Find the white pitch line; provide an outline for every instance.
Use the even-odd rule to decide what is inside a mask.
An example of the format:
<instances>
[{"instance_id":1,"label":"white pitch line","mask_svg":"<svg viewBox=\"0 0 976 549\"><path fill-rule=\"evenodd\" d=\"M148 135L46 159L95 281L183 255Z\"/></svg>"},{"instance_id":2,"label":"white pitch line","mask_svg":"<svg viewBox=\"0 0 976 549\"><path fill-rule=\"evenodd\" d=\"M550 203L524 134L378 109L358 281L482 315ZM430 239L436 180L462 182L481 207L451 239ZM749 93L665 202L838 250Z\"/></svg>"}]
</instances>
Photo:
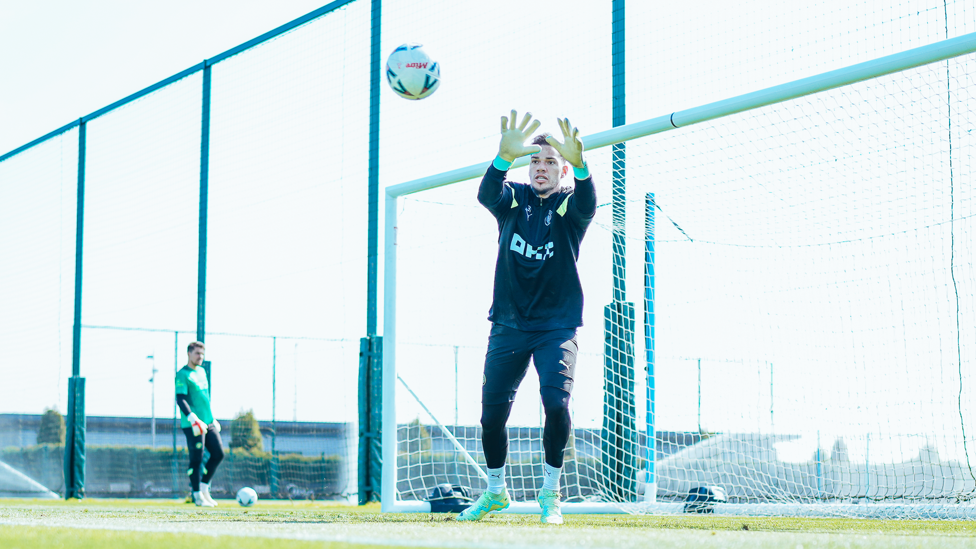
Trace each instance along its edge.
<instances>
[{"instance_id":1,"label":"white pitch line","mask_svg":"<svg viewBox=\"0 0 976 549\"><path fill-rule=\"evenodd\" d=\"M326 541L388 546L472 549L538 549L546 547L565 547L601 549L625 549L646 547L648 539L646 532L635 535L617 531L611 536L590 531L590 536L581 536L581 529L558 529L550 527L512 527L500 525L489 530L482 527L472 528L468 524L445 525L443 518L436 518L434 523L419 523L324 524L306 519L296 523L254 522L249 523L199 520L178 523L96 517L81 520L51 515L50 521L22 518L0 518L0 525L43 527L61 527L94 530L101 530L196 534L214 536L259 537L273 539L290 539L306 541ZM377 535L376 530L389 530L389 535ZM493 541L470 539L474 536L486 538L490 537ZM192 516L182 515L183 520Z\"/></svg>"},{"instance_id":2,"label":"white pitch line","mask_svg":"<svg viewBox=\"0 0 976 549\"><path fill-rule=\"evenodd\" d=\"M913 549L928 543L943 549L972 548L973 538L957 536L870 535L863 533L720 531L644 528L615 528L611 525L604 527L581 528L517 526L493 526L472 528L469 524L444 525L440 520L430 523L324 524L305 519L294 523L239 523L199 520L191 522L147 524L144 520L114 519L95 517L81 521L53 513L48 521L15 517L0 518L0 525L101 530L196 534L212 536L258 537L268 539L290 539L302 541L324 541L404 547L479 549L598 549L643 549L649 547L660 549L694 548L699 549L780 549L784 547L885 547L889 549ZM390 531L391 537L378 536L374 533L380 529ZM196 515L166 516L185 520ZM472 537L493 539L489 543ZM0 514L9 511L0 507Z\"/></svg>"}]
</instances>

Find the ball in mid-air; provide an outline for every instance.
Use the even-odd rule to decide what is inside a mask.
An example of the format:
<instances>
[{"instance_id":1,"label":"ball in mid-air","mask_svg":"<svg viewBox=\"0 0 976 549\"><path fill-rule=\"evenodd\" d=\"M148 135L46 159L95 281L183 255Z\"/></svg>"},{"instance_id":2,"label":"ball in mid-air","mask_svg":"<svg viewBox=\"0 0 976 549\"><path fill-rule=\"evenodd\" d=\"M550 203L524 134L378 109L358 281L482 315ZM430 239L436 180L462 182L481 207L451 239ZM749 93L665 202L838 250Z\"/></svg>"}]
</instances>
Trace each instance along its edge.
<instances>
[{"instance_id":1,"label":"ball in mid-air","mask_svg":"<svg viewBox=\"0 0 976 549\"><path fill-rule=\"evenodd\" d=\"M423 99L433 94L439 86L440 80L440 67L438 63L430 58L422 48L422 44L411 43L398 46L387 60L386 73L388 82L395 93L406 99L415 100Z\"/></svg>"},{"instance_id":2,"label":"ball in mid-air","mask_svg":"<svg viewBox=\"0 0 976 549\"><path fill-rule=\"evenodd\" d=\"M237 492L236 499L239 504L244 507L251 507L258 499L256 491L249 487L244 487Z\"/></svg>"}]
</instances>

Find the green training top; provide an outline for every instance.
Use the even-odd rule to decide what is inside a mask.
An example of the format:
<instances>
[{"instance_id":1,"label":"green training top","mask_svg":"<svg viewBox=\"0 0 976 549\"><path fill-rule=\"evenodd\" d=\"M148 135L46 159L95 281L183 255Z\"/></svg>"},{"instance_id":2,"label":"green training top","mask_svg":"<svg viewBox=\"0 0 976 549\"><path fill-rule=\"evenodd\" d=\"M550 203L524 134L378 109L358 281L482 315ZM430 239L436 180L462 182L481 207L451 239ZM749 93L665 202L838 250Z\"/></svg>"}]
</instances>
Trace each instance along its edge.
<instances>
[{"instance_id":1,"label":"green training top","mask_svg":"<svg viewBox=\"0 0 976 549\"><path fill-rule=\"evenodd\" d=\"M187 400L191 410L203 422L208 425L214 421L211 410L210 401L210 391L206 372L202 366L193 369L188 366L184 366L178 372L175 379L175 394L187 395ZM190 424L182 409L180 409L181 418L180 423L181 428L189 428Z\"/></svg>"}]
</instances>

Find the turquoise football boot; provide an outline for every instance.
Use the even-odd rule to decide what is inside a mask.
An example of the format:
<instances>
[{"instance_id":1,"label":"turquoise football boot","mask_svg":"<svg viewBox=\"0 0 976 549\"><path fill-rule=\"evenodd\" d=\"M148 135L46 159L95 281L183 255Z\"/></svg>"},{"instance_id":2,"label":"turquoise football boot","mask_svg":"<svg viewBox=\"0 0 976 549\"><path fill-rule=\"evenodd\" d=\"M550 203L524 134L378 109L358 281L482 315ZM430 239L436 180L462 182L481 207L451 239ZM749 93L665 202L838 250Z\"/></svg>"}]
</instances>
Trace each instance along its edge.
<instances>
[{"instance_id":1,"label":"turquoise football boot","mask_svg":"<svg viewBox=\"0 0 976 549\"><path fill-rule=\"evenodd\" d=\"M539 494L537 500L542 510L541 517L541 522L545 524L563 524L563 519L560 507L560 493L557 491L543 488Z\"/></svg>"},{"instance_id":2,"label":"turquoise football boot","mask_svg":"<svg viewBox=\"0 0 976 549\"><path fill-rule=\"evenodd\" d=\"M495 494L485 491L477 501L471 506L466 509L456 517L456 521L477 521L482 519L489 514L498 511L506 509L510 506L510 500L507 494L507 490L503 490L500 494Z\"/></svg>"}]
</instances>

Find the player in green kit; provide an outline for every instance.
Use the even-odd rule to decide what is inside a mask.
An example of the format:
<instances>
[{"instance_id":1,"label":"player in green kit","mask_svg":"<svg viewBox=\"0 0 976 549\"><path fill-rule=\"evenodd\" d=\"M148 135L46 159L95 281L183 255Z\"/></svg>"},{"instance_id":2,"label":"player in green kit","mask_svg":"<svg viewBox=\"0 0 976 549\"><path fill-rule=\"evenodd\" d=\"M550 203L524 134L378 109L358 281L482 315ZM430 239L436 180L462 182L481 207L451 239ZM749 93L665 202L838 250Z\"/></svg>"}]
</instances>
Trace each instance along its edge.
<instances>
[{"instance_id":1,"label":"player in green kit","mask_svg":"<svg viewBox=\"0 0 976 549\"><path fill-rule=\"evenodd\" d=\"M189 455L189 474L193 500L197 506L210 507L218 506L210 494L210 482L219 464L224 456L220 434L220 425L212 416L210 404L210 391L206 371L201 367L204 358L205 348L203 342L195 341L189 344L187 350L188 358L187 365L178 371L175 381L176 400L181 413L181 427L186 436ZM205 466L201 467L204 447L211 454Z\"/></svg>"}]
</instances>

